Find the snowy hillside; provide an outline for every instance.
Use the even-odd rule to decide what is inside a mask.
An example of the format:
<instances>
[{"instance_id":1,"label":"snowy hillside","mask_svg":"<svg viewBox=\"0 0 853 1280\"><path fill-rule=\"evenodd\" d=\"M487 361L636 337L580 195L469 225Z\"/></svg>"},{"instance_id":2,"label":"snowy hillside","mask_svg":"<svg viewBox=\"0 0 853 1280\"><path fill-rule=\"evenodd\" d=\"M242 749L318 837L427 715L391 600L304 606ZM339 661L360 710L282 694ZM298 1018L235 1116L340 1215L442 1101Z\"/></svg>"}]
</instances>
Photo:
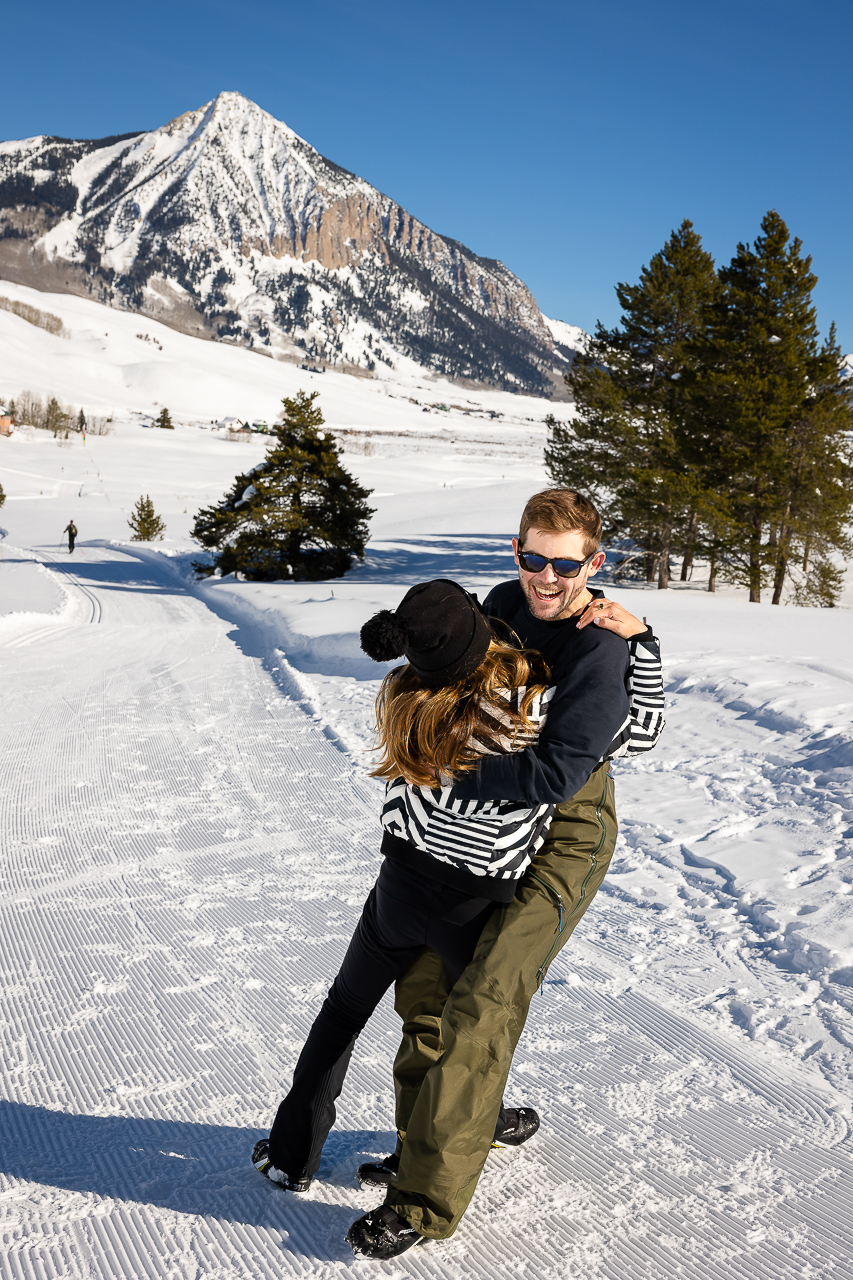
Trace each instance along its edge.
<instances>
[{"instance_id":1,"label":"snowy hillside","mask_svg":"<svg viewBox=\"0 0 853 1280\"><path fill-rule=\"evenodd\" d=\"M45 289L66 290L164 321L172 327L285 355L374 372L404 357L438 373L540 394L559 393L566 356L525 285L498 261L481 258L456 241L438 235L368 183L327 160L292 130L237 93L221 93L215 100L150 132L92 142L42 137L0 144L0 276Z\"/></svg>"},{"instance_id":2,"label":"snowy hillside","mask_svg":"<svg viewBox=\"0 0 853 1280\"><path fill-rule=\"evenodd\" d=\"M576 352L585 350L589 336L582 328L557 319L550 319L543 316L546 325L559 349L570 359Z\"/></svg>"},{"instance_id":3,"label":"snowy hillside","mask_svg":"<svg viewBox=\"0 0 853 1280\"><path fill-rule=\"evenodd\" d=\"M524 1149L493 1152L471 1210L450 1242L426 1245L393 1266L354 1262L342 1235L378 1198L356 1188L354 1167L393 1144L390 1067L398 1026L387 1001L360 1041L318 1179L305 1197L285 1196L261 1181L247 1157L264 1132L377 869L378 787L365 776L377 672L356 646L360 623L419 579L449 575L480 591L512 574L508 540L524 497L542 483L542 421L508 420L508 407L548 406L495 392L475 414L424 412L399 389L333 374L315 376L324 408L352 446L345 461L374 492L373 538L364 565L330 584L195 583L187 570L191 516L263 452L261 438L239 445L190 424L194 406L214 417L245 396L246 412L268 413L298 371L242 351L225 351L116 312L107 334L92 321L94 304L66 297L67 340L35 330L6 351L2 388L42 377L71 399L131 406L141 388L187 418L168 433L122 419L111 436L58 440L26 430L0 441L0 480L8 496L0 515L0 777L3 1074L0 1107L0 1272L18 1280L151 1280L417 1275L425 1280L623 1280L852 1280L850 1071L853 1064L853 773L851 612L748 605L736 591L709 598L698 582L666 593L622 589L612 594L655 625L665 652L669 726L655 753L616 768L621 834L614 865L596 901L534 1002L508 1092L542 1111L543 1129ZM139 493L149 493L169 527L164 544L128 544L126 517ZM59 544L70 516L81 532L73 558ZM0 310L4 343L25 323ZM220 366L186 362L195 348L214 353ZM133 336L143 324L164 350Z\"/></svg>"},{"instance_id":4,"label":"snowy hillside","mask_svg":"<svg viewBox=\"0 0 853 1280\"><path fill-rule=\"evenodd\" d=\"M67 294L47 294L0 279L0 400L8 400L26 389L43 396L53 394L90 412L123 416L146 413L153 416L163 404L180 420L210 424L225 417L275 421L282 397L302 388L321 391L323 412L331 425L423 428L425 423L465 427L466 415L501 422L534 422L541 425L552 405L544 399L483 388L465 390L429 373L413 361L400 357L392 371L386 368L374 378L356 378L329 368L325 373L308 371L290 362L258 357L257 353L207 342L175 331L163 324ZM37 326L3 308L3 299L36 308L62 322L62 337Z\"/></svg>"}]
</instances>

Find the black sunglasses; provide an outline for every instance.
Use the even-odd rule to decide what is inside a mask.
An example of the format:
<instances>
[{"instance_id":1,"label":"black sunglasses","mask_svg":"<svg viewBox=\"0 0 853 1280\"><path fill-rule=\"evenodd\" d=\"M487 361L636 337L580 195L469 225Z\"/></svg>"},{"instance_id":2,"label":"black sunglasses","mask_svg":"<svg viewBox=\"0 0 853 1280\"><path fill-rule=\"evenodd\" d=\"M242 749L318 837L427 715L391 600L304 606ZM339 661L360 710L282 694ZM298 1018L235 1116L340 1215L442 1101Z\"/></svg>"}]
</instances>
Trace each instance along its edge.
<instances>
[{"instance_id":1,"label":"black sunglasses","mask_svg":"<svg viewBox=\"0 0 853 1280\"><path fill-rule=\"evenodd\" d=\"M581 568L591 560L596 553L594 552L581 561L567 558L548 558L538 553L524 552L518 546L517 553L519 562L526 572L537 573L542 572L549 563L560 578L575 578L579 573Z\"/></svg>"}]
</instances>

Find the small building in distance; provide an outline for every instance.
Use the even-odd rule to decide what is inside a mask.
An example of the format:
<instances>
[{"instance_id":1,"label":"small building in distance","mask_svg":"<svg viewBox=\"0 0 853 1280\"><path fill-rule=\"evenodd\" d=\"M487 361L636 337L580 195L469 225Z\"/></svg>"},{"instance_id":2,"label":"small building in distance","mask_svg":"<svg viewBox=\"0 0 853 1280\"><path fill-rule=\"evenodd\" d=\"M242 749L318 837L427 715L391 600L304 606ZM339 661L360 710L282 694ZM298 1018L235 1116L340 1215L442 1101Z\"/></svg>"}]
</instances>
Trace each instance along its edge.
<instances>
[{"instance_id":1,"label":"small building in distance","mask_svg":"<svg viewBox=\"0 0 853 1280\"><path fill-rule=\"evenodd\" d=\"M9 436L13 433L14 425L12 417L10 415L0 413L0 436Z\"/></svg>"},{"instance_id":2,"label":"small building in distance","mask_svg":"<svg viewBox=\"0 0 853 1280\"><path fill-rule=\"evenodd\" d=\"M235 442L241 441L248 442L255 434L251 426L236 419L231 419L229 425L218 424L220 433L223 438L228 441Z\"/></svg>"}]
</instances>

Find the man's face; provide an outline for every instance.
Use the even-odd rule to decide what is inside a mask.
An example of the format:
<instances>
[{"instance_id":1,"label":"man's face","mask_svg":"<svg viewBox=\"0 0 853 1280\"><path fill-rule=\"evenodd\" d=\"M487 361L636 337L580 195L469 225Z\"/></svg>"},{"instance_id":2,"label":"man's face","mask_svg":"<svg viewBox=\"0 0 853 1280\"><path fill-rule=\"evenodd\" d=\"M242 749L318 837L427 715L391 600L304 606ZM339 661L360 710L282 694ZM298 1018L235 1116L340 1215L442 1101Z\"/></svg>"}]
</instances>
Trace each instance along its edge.
<instances>
[{"instance_id":1,"label":"man's face","mask_svg":"<svg viewBox=\"0 0 853 1280\"><path fill-rule=\"evenodd\" d=\"M521 586L532 615L543 620L557 620L573 615L586 605L586 581L602 566L606 554L600 551L585 565L574 578L562 578L555 573L550 563L539 573L530 573L521 566L518 559L519 540L514 537L513 546ZM522 549L526 552L539 554L549 559L567 558L579 561L585 560L584 540L581 532L553 533L531 528L526 535Z\"/></svg>"}]
</instances>

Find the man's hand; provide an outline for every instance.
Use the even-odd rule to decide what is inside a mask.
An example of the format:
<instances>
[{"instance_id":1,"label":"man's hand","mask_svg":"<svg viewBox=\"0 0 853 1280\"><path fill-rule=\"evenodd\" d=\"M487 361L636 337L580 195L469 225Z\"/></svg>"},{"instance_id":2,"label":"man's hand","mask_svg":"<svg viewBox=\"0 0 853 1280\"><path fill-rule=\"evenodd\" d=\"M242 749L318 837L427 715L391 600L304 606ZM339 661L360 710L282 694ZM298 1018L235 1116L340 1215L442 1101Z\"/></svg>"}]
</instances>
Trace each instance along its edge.
<instances>
[{"instance_id":1,"label":"man's hand","mask_svg":"<svg viewBox=\"0 0 853 1280\"><path fill-rule=\"evenodd\" d=\"M647 630L647 625L629 612L623 606L612 600L597 598L590 602L578 620L577 630L592 624L614 632L626 640Z\"/></svg>"}]
</instances>

